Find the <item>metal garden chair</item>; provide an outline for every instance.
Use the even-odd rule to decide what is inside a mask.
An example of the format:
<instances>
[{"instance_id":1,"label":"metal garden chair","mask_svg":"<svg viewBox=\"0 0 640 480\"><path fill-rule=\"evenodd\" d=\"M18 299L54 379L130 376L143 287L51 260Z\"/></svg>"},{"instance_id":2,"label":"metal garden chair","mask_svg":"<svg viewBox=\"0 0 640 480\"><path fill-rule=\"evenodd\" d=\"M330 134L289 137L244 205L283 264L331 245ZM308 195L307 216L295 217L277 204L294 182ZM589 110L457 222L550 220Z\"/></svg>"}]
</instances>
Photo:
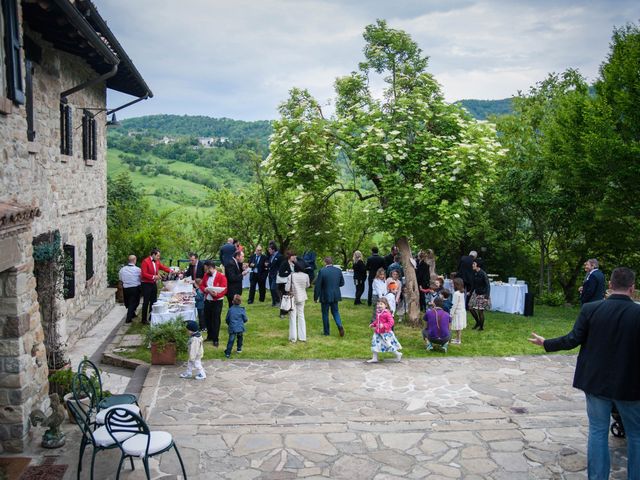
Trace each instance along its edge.
<instances>
[{"instance_id":1,"label":"metal garden chair","mask_svg":"<svg viewBox=\"0 0 640 480\"><path fill-rule=\"evenodd\" d=\"M72 384L74 399L67 400L67 406L82 433L77 470L77 479L80 480L80 473L82 469L82 462L85 449L90 444L93 448L91 463L90 478L93 479L95 459L96 455L99 451L117 448L117 444L113 437L107 430L105 426L98 426L95 421L95 398L96 396L93 384L86 375L79 373L74 376ZM135 432L131 426L128 431L123 427L122 431L118 433L116 438L124 440L133 436ZM134 468L133 461L131 461L132 470Z\"/></svg>"},{"instance_id":2,"label":"metal garden chair","mask_svg":"<svg viewBox=\"0 0 640 480\"><path fill-rule=\"evenodd\" d=\"M153 456L161 454L173 448L178 458L184 479L187 479L185 468L180 454L171 434L164 431L151 431L141 416L123 408L116 407L109 410L106 416L105 425L107 431L120 449L122 454L118 467L116 480L118 480L123 462L127 457L131 460L135 457L142 459L147 479L150 479L149 463L148 459ZM125 436L131 432L132 426L136 432L133 436Z\"/></svg>"},{"instance_id":3,"label":"metal garden chair","mask_svg":"<svg viewBox=\"0 0 640 480\"><path fill-rule=\"evenodd\" d=\"M99 411L115 405L132 404L138 405L137 398L135 395L126 393L122 394L114 394L105 398L102 385L102 381L100 371L96 365L90 359L85 359L80 362L78 369L78 373L82 373L92 380L93 380L97 398L97 410Z\"/></svg>"}]
</instances>

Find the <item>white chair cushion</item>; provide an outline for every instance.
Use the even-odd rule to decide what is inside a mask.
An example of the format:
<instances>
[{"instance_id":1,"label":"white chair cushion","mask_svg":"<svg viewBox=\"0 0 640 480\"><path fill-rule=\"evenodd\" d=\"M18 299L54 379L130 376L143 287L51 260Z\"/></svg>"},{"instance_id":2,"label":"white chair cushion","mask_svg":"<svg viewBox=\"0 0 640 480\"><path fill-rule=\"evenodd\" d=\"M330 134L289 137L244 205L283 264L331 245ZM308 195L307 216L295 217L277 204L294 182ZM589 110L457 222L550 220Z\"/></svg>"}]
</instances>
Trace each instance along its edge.
<instances>
[{"instance_id":1,"label":"white chair cushion","mask_svg":"<svg viewBox=\"0 0 640 480\"><path fill-rule=\"evenodd\" d=\"M105 426L101 426L93 432L93 437L96 444L101 447L107 447L111 446L115 444L115 442L107 430ZM118 441L122 442L131 437L136 433L132 432L130 433L126 432L118 432L114 434Z\"/></svg>"},{"instance_id":2,"label":"white chair cushion","mask_svg":"<svg viewBox=\"0 0 640 480\"><path fill-rule=\"evenodd\" d=\"M122 448L125 454L137 457L144 458L146 449L148 436L144 434L137 434L127 440L122 444ZM169 432L161 431L152 431L150 434L150 438L148 454L152 455L168 448L172 443L172 436Z\"/></svg>"},{"instance_id":3,"label":"white chair cushion","mask_svg":"<svg viewBox=\"0 0 640 480\"><path fill-rule=\"evenodd\" d=\"M113 409L118 408L123 409L138 415L140 414L140 407L134 404L124 404L120 405L115 405L111 407L102 410L96 414L95 418L96 424L103 425L105 422L105 418L108 412Z\"/></svg>"}]
</instances>

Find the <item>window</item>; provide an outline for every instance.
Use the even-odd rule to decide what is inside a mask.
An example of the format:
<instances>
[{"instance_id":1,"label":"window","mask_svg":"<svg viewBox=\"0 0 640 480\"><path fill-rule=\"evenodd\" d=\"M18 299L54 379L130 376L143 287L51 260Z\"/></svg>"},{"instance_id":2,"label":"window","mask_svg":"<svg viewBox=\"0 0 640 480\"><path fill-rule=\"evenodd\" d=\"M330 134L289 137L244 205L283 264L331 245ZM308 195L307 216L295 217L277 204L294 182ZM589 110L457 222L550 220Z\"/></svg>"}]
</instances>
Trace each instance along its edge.
<instances>
[{"instance_id":1,"label":"window","mask_svg":"<svg viewBox=\"0 0 640 480\"><path fill-rule=\"evenodd\" d=\"M27 131L27 137L28 141L33 142L35 139L36 134L34 124L33 88L33 76L34 66L32 60L27 59L25 63L26 71L26 88L25 92L26 96L26 101Z\"/></svg>"},{"instance_id":2,"label":"window","mask_svg":"<svg viewBox=\"0 0 640 480\"><path fill-rule=\"evenodd\" d=\"M72 107L60 102L60 150L63 155L73 155L72 141L73 137L72 120Z\"/></svg>"},{"instance_id":3,"label":"window","mask_svg":"<svg viewBox=\"0 0 640 480\"><path fill-rule=\"evenodd\" d=\"M86 279L87 281L92 278L94 274L93 255L93 234L87 234L86 237Z\"/></svg>"},{"instance_id":4,"label":"window","mask_svg":"<svg viewBox=\"0 0 640 480\"><path fill-rule=\"evenodd\" d=\"M83 160L97 160L97 144L96 121L93 115L87 110L83 110L82 125L83 155Z\"/></svg>"},{"instance_id":5,"label":"window","mask_svg":"<svg viewBox=\"0 0 640 480\"><path fill-rule=\"evenodd\" d=\"M64 258L64 271L63 294L64 299L74 298L75 294L75 246L66 244L63 246Z\"/></svg>"},{"instance_id":6,"label":"window","mask_svg":"<svg viewBox=\"0 0 640 480\"><path fill-rule=\"evenodd\" d=\"M2 86L3 90L0 96L6 96L17 104L25 104L25 95L23 81L21 58L21 45L16 0L3 0L1 3L1 24L3 41L0 47L0 53L2 72Z\"/></svg>"}]
</instances>

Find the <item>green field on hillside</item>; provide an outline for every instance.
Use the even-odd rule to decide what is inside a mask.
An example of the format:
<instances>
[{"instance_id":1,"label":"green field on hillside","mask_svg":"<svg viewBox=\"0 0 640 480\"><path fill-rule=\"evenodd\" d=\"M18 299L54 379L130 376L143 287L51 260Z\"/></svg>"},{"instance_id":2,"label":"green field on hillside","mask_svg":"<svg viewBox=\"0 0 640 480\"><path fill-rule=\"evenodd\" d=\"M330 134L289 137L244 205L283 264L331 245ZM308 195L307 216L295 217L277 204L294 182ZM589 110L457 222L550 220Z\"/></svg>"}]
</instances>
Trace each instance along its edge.
<instances>
[{"instance_id":1,"label":"green field on hillside","mask_svg":"<svg viewBox=\"0 0 640 480\"><path fill-rule=\"evenodd\" d=\"M149 198L153 207L159 209L176 208L178 214L188 214L197 212L210 211L210 207L199 206L204 202L205 205L213 192L208 187L183 179L178 176L161 174L156 176L145 175L139 171L130 171L128 166L118 156L124 152L114 149L109 149L107 153L108 167L108 176L112 178L124 171L128 171L134 184L141 186L144 192ZM177 174L184 173L196 173L205 177L211 177L212 173L208 169L191 164L177 161L170 161L149 155L144 157L156 164L164 165Z\"/></svg>"}]
</instances>

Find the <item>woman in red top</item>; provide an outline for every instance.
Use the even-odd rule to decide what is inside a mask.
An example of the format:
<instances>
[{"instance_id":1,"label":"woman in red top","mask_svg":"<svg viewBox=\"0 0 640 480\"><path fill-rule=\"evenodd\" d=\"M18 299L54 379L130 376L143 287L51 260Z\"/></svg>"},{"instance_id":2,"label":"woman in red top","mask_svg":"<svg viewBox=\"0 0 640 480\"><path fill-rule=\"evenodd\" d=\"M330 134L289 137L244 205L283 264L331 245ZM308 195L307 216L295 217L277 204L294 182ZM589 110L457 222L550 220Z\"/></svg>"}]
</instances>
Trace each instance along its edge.
<instances>
[{"instance_id":1,"label":"woman in red top","mask_svg":"<svg viewBox=\"0 0 640 480\"><path fill-rule=\"evenodd\" d=\"M209 261L204 261L205 274L199 287L205 295L204 308L204 318L207 329L207 341L212 341L214 346L218 348L219 342L219 334L221 322L221 315L224 297L227 292L227 280L224 274L217 271L214 264Z\"/></svg>"}]
</instances>

